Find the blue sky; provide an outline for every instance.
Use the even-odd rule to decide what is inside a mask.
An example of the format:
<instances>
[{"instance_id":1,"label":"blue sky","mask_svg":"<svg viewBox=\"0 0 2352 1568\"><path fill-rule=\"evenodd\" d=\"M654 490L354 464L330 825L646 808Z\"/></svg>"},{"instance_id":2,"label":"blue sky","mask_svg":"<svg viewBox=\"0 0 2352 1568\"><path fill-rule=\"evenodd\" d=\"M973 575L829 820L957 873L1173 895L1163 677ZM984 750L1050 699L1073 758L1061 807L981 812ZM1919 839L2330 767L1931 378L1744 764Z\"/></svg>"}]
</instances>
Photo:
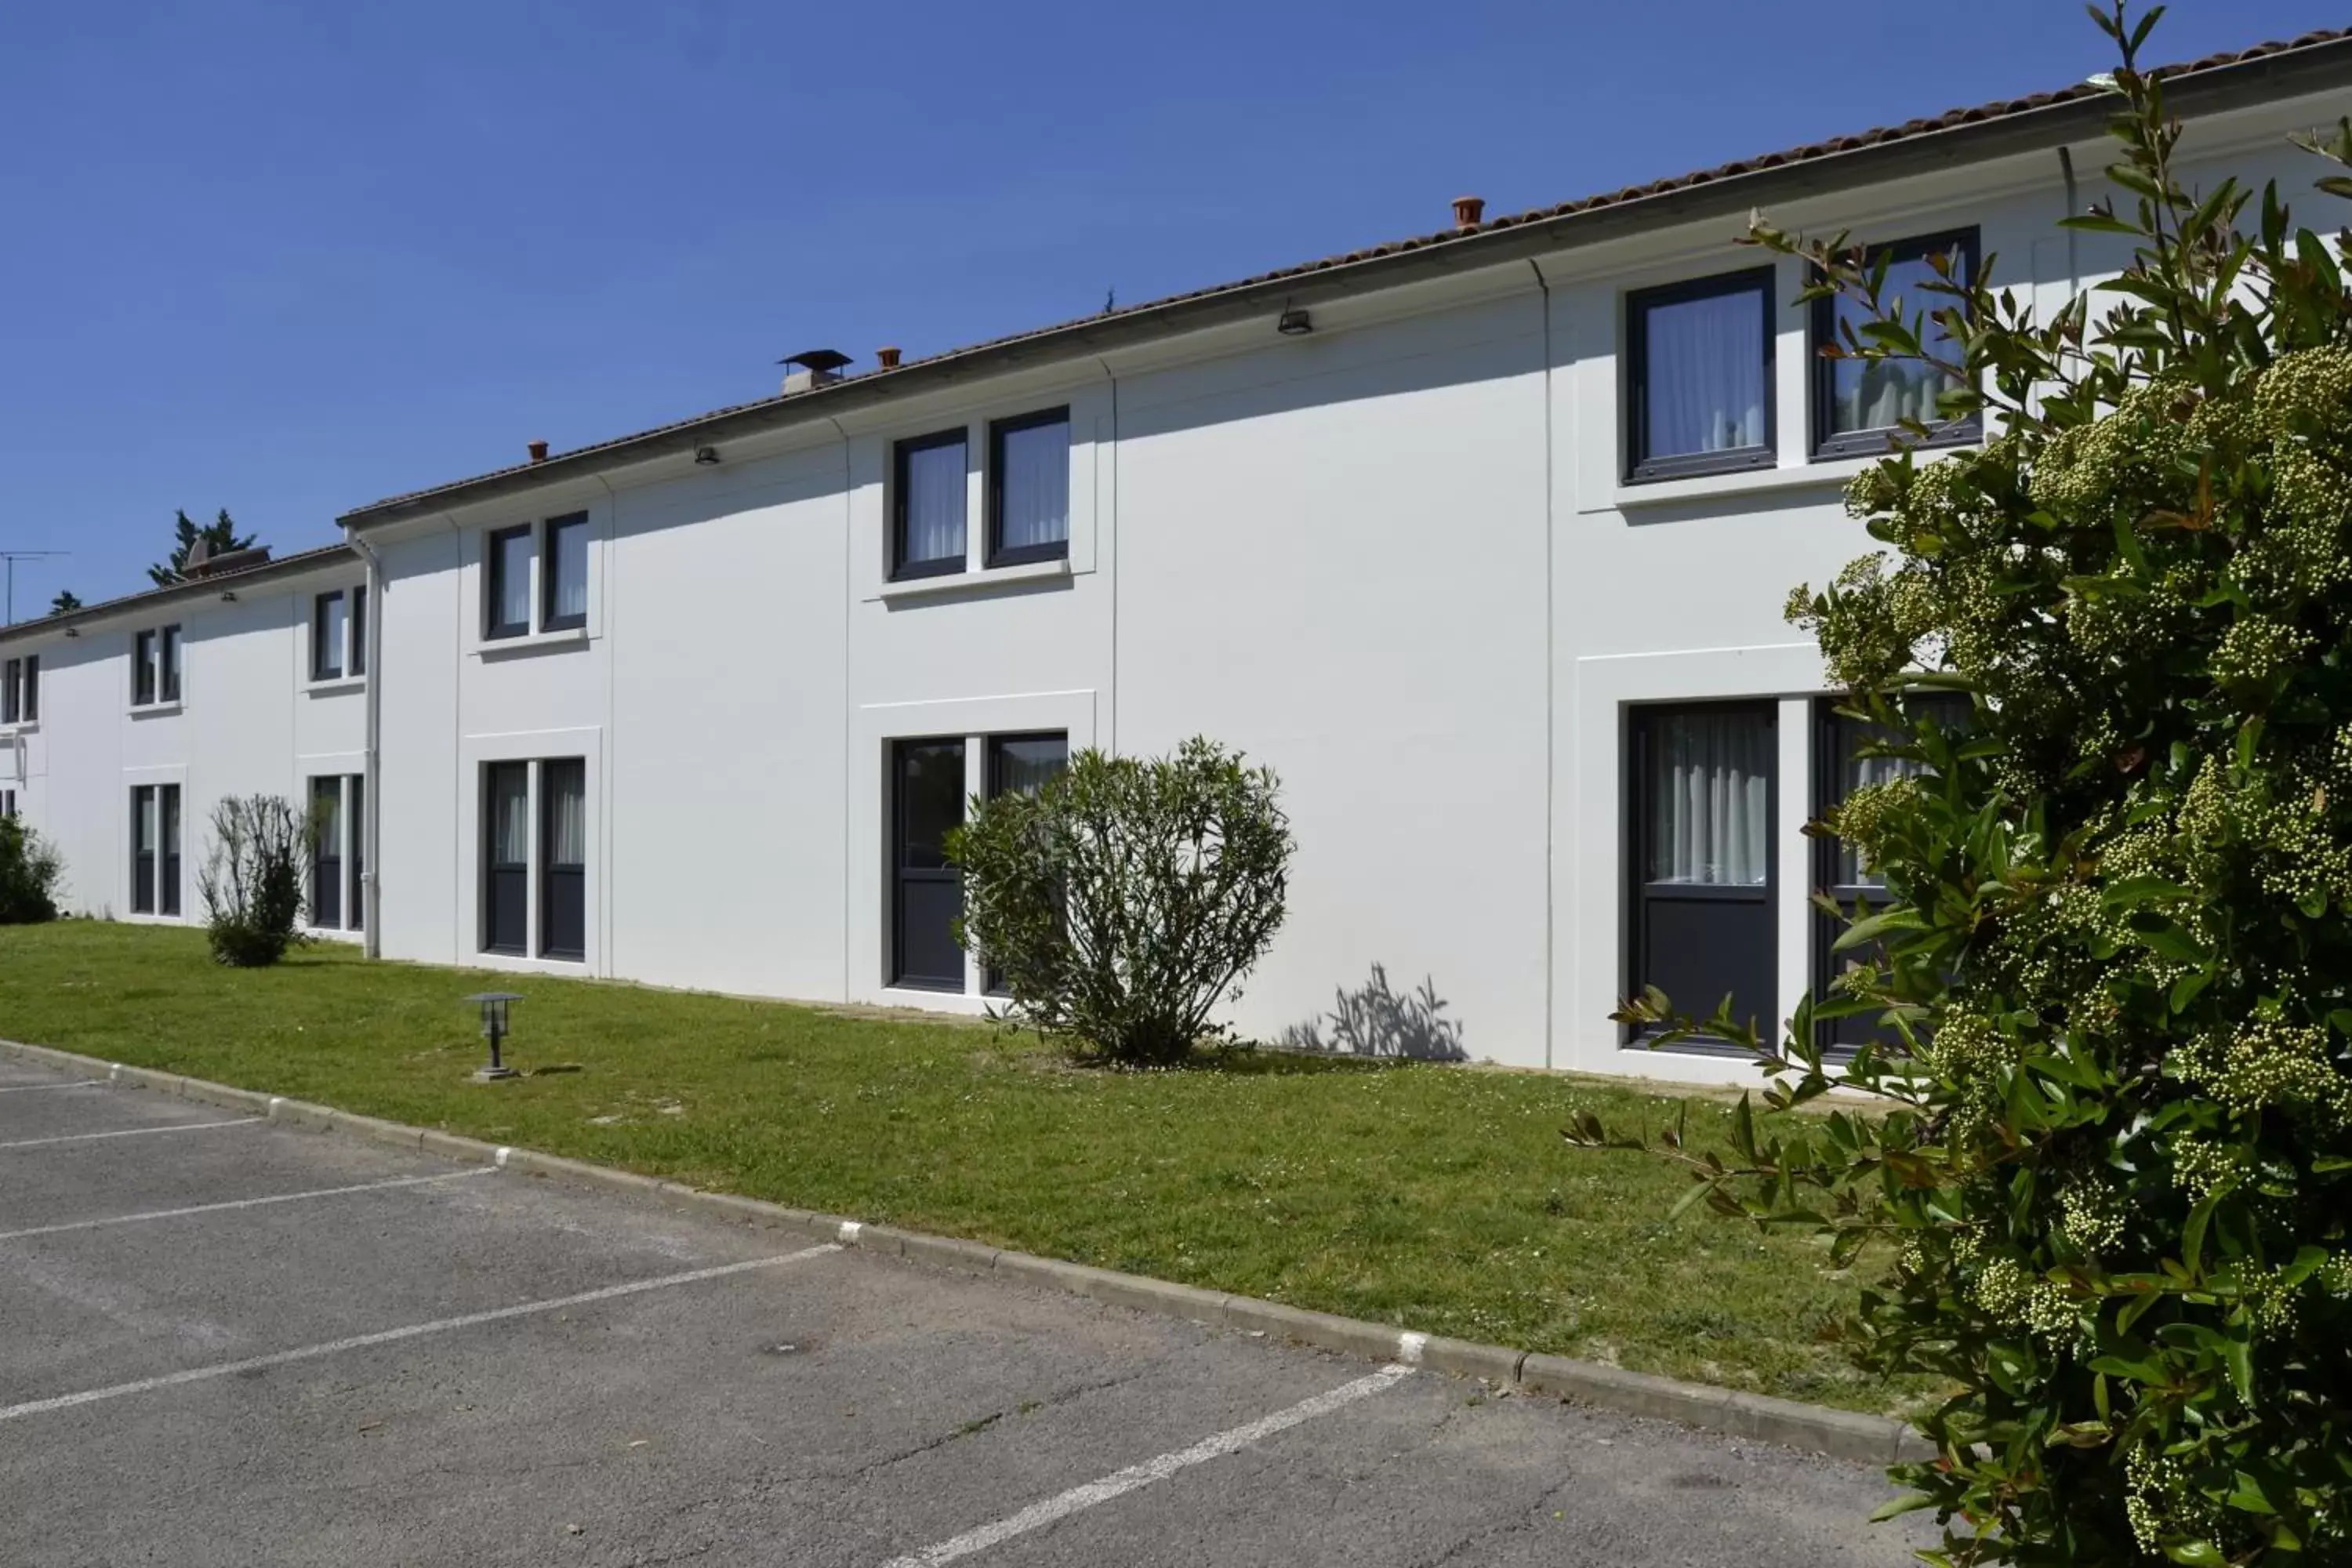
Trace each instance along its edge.
<instances>
[{"instance_id":1,"label":"blue sky","mask_svg":"<svg viewBox=\"0 0 2352 1568\"><path fill-rule=\"evenodd\" d=\"M1977 0L1964 37L1949 6L1589 3L1059 5L812 5L740 0L405 0L400 5L51 3L11 7L0 82L0 549L70 550L71 559L18 565L19 616L69 586L91 602L141 586L178 506L205 519L222 505L281 552L330 542L339 510L517 460L533 437L566 448L770 392L780 355L810 345L920 353L1148 298L1441 226L1457 193L1510 211L2079 78L2107 64L2103 43L2071 0ZM2342 22L2327 0L2181 0L2158 30L2158 56L2179 59Z\"/></svg>"}]
</instances>

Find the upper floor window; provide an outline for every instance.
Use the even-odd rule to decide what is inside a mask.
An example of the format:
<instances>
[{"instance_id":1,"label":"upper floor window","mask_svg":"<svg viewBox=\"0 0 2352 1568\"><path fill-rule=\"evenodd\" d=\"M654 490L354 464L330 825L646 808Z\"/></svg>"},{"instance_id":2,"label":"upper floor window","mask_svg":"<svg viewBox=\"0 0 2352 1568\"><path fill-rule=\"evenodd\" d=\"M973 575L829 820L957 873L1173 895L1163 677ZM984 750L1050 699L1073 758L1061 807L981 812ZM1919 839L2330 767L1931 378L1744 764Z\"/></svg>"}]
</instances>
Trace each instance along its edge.
<instances>
[{"instance_id":1,"label":"upper floor window","mask_svg":"<svg viewBox=\"0 0 2352 1568\"><path fill-rule=\"evenodd\" d=\"M545 547L542 557L542 631L584 627L587 620L588 589L588 516L583 512L548 521L544 525Z\"/></svg>"},{"instance_id":2,"label":"upper floor window","mask_svg":"<svg viewBox=\"0 0 2352 1568\"><path fill-rule=\"evenodd\" d=\"M170 624L160 628L142 630L134 635L132 653L132 697L135 707L179 701L182 694L182 649L181 626Z\"/></svg>"},{"instance_id":3,"label":"upper floor window","mask_svg":"<svg viewBox=\"0 0 2352 1568\"><path fill-rule=\"evenodd\" d=\"M1069 514L1069 416L1066 406L996 422L991 426L989 565L994 566L1064 558L1068 554Z\"/></svg>"},{"instance_id":4,"label":"upper floor window","mask_svg":"<svg viewBox=\"0 0 2352 1568\"><path fill-rule=\"evenodd\" d=\"M1626 478L1639 481L1774 466L1776 459L1772 400L1771 268L1765 268L1639 291L1627 296L1627 356Z\"/></svg>"},{"instance_id":5,"label":"upper floor window","mask_svg":"<svg viewBox=\"0 0 2352 1568\"><path fill-rule=\"evenodd\" d=\"M0 668L0 723L32 723L38 720L38 687L39 656L30 655L6 660L5 666Z\"/></svg>"},{"instance_id":6,"label":"upper floor window","mask_svg":"<svg viewBox=\"0 0 2352 1568\"><path fill-rule=\"evenodd\" d=\"M530 574L533 529L526 524L497 531L488 536L486 545L488 580L486 636L494 638L524 636L530 630Z\"/></svg>"},{"instance_id":7,"label":"upper floor window","mask_svg":"<svg viewBox=\"0 0 2352 1568\"><path fill-rule=\"evenodd\" d=\"M1906 437L1906 424L1926 426L1934 443L1975 440L1981 426L1976 416L1947 421L1938 412L1938 398L1957 382L1930 360L1957 363L1961 351L1931 316L1958 301L1927 287L1941 281L1936 258L1947 258L1952 283L1964 286L1973 280L1978 257L1978 233L1969 229L1906 240L1872 248L1862 257L1865 268L1885 267L1881 305L1917 326L1926 357L1865 361L1830 354L1829 350L1849 351L1868 318L1862 305L1841 295L1815 300L1811 322L1813 435L1816 458L1880 455Z\"/></svg>"},{"instance_id":8,"label":"upper floor window","mask_svg":"<svg viewBox=\"0 0 2352 1568\"><path fill-rule=\"evenodd\" d=\"M349 590L333 590L316 595L312 618L311 676L315 682L364 675L365 589L362 587Z\"/></svg>"},{"instance_id":9,"label":"upper floor window","mask_svg":"<svg viewBox=\"0 0 2352 1568\"><path fill-rule=\"evenodd\" d=\"M966 566L968 510L966 436L961 428L898 442L894 461L895 497L891 574L895 580L961 572Z\"/></svg>"}]
</instances>

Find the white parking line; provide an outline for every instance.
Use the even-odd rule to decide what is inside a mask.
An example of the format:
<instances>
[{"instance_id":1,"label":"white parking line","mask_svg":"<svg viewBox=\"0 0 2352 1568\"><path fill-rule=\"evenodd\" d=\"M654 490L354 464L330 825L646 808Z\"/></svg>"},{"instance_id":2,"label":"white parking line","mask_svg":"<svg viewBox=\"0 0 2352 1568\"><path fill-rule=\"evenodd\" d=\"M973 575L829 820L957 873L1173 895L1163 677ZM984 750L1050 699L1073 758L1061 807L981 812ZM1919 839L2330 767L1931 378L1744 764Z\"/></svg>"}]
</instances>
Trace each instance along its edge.
<instances>
[{"instance_id":1,"label":"white parking line","mask_svg":"<svg viewBox=\"0 0 2352 1568\"><path fill-rule=\"evenodd\" d=\"M977 1528L915 1553L891 1560L884 1568L931 1568L991 1547L1142 1487L1163 1480L1186 1468L1246 1447L1274 1434L1302 1424L1386 1389L1412 1373L1412 1367L1395 1364L1246 1425L1213 1436L1188 1448L1154 1458L1047 1499L1001 1521Z\"/></svg>"},{"instance_id":2,"label":"white parking line","mask_svg":"<svg viewBox=\"0 0 2352 1568\"><path fill-rule=\"evenodd\" d=\"M81 1087L102 1086L106 1080L99 1079L86 1079L65 1082L45 1083L0 1087L0 1094L37 1091Z\"/></svg>"},{"instance_id":3,"label":"white parking line","mask_svg":"<svg viewBox=\"0 0 2352 1568\"><path fill-rule=\"evenodd\" d=\"M761 1258L608 1287L562 1298L530 1302L370 1333L229 1363L216 1363L132 1382L0 1407L0 1423L94 1403L306 1361L410 1339L577 1307L779 1266L840 1250L836 1244L825 1243L789 1254Z\"/></svg>"},{"instance_id":4,"label":"white parking line","mask_svg":"<svg viewBox=\"0 0 2352 1568\"><path fill-rule=\"evenodd\" d=\"M0 1233L0 1242L71 1232L278 1205L386 1189L441 1183L494 1173L486 1166L440 1173L398 1178L325 1189L319 1189L70 1222L62 1222Z\"/></svg>"},{"instance_id":5,"label":"white parking line","mask_svg":"<svg viewBox=\"0 0 2352 1568\"><path fill-rule=\"evenodd\" d=\"M179 1132L231 1127L250 1124L265 1120L257 1116L192 1124L178 1124L67 1135L0 1142L0 1151L22 1149L73 1142L160 1133Z\"/></svg>"}]
</instances>

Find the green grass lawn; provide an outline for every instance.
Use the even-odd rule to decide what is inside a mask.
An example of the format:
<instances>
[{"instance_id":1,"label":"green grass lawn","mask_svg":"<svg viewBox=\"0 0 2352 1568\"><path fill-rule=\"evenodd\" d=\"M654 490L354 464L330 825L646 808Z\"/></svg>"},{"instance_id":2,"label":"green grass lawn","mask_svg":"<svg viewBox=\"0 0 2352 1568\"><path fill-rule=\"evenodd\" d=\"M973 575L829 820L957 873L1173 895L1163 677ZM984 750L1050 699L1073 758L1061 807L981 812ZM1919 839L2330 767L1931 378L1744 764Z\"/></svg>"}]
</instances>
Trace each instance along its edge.
<instances>
[{"instance_id":1,"label":"green grass lawn","mask_svg":"<svg viewBox=\"0 0 2352 1568\"><path fill-rule=\"evenodd\" d=\"M1759 1234L1698 1210L1667 1218L1685 1178L1650 1156L1570 1149L1558 1133L1574 1111L1657 1122L1675 1101L1644 1085L1500 1071L1236 1054L1219 1067L1139 1075L1075 1067L1056 1052L982 1026L598 984L363 961L343 947L315 945L263 972L216 967L196 931L78 921L0 931L0 1035L817 1209L1452 1335L1618 1363L1632 1368L1866 1410L1897 1410L1922 1390L1864 1379L1816 1334L1856 1289L1809 1239ZM468 1077L484 1048L465 994L491 985L519 991L510 1061L581 1069L484 1086ZM1693 1138L1711 1138L1728 1118L1722 1100L1704 1099L1691 1110Z\"/></svg>"}]
</instances>

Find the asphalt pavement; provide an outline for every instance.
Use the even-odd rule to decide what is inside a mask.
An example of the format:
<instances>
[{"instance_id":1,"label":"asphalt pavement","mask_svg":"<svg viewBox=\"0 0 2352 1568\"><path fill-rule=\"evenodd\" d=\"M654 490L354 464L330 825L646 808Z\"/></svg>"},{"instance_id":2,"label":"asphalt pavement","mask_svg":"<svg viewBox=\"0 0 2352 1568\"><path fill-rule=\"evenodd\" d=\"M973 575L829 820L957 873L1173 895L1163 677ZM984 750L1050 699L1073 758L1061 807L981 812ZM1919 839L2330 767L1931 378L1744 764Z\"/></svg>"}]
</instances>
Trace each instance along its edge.
<instances>
[{"instance_id":1,"label":"asphalt pavement","mask_svg":"<svg viewBox=\"0 0 2352 1568\"><path fill-rule=\"evenodd\" d=\"M289 1564L801 1564L866 1568L1135 1564L1406 1565L1721 1564L1762 1568L1903 1563L1920 1531L1864 1522L1888 1488L1868 1468L1153 1316L1028 1287L801 1241L655 1204L430 1158L0 1061L0 1563L14 1568Z\"/></svg>"}]
</instances>

